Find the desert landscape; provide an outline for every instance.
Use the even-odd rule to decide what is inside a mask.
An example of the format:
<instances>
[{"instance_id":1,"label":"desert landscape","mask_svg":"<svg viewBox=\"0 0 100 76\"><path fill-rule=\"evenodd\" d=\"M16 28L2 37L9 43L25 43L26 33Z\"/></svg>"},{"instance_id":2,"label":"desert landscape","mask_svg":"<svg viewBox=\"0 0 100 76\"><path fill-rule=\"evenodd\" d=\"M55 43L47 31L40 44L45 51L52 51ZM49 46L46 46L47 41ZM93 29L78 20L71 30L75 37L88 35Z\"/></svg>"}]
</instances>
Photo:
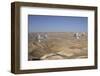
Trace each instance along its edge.
<instances>
[{"instance_id":1,"label":"desert landscape","mask_svg":"<svg viewBox=\"0 0 100 76\"><path fill-rule=\"evenodd\" d=\"M29 33L28 34L28 59L29 61L36 60L52 60L67 59L81 59L88 58L88 47L87 43L88 45L87 41L88 43L87 36L88 36L87 32L31 32Z\"/></svg>"}]
</instances>

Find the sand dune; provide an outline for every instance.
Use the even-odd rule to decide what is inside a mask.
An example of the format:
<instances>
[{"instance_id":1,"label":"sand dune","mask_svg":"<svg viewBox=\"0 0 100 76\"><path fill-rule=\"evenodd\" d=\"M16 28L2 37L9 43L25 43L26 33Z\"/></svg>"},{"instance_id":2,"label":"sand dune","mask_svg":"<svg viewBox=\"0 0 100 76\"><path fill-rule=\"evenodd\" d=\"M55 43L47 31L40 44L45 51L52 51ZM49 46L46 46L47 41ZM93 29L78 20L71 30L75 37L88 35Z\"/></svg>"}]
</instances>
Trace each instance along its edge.
<instances>
[{"instance_id":1,"label":"sand dune","mask_svg":"<svg viewBox=\"0 0 100 76\"><path fill-rule=\"evenodd\" d=\"M80 37L80 39L76 39L74 36L74 33L76 32L50 32L46 33L48 36L48 38L44 40L41 40L41 42L38 42L36 39L37 34L45 35L43 34L46 34L42 32L36 33L32 32L34 33L29 33L28 36L28 60L53 60L57 59L55 60L60 59L72 59L87 58L88 56L88 52L87 47L88 49L87 42L87 34L85 31L85 35ZM82 32L79 33L82 34Z\"/></svg>"}]
</instances>

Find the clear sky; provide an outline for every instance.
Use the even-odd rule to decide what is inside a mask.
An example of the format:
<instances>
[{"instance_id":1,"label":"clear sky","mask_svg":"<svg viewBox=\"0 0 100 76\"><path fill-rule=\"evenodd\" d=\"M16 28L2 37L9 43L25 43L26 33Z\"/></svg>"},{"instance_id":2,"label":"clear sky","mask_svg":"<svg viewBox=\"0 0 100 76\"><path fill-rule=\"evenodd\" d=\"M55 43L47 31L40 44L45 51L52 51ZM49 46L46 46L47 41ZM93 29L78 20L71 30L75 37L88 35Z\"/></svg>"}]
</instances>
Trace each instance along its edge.
<instances>
[{"instance_id":1,"label":"clear sky","mask_svg":"<svg viewBox=\"0 0 100 76\"><path fill-rule=\"evenodd\" d=\"M28 31L31 32L87 32L88 28L87 29L88 25L88 18L86 17L81 17L67 16L53 16L39 15L29 15L28 18Z\"/></svg>"}]
</instances>

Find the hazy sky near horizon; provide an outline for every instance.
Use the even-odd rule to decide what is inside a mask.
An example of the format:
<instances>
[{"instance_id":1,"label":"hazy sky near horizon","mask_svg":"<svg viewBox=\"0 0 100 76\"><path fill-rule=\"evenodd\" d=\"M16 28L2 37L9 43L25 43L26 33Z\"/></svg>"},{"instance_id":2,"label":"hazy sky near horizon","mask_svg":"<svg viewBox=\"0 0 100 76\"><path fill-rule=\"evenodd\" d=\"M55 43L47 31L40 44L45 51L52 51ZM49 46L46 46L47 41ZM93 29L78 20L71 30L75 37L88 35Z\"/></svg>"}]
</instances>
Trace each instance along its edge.
<instances>
[{"instance_id":1,"label":"hazy sky near horizon","mask_svg":"<svg viewBox=\"0 0 100 76\"><path fill-rule=\"evenodd\" d=\"M81 17L67 16L53 16L39 15L28 15L28 32L87 32L88 30L88 18L86 17Z\"/></svg>"}]
</instances>

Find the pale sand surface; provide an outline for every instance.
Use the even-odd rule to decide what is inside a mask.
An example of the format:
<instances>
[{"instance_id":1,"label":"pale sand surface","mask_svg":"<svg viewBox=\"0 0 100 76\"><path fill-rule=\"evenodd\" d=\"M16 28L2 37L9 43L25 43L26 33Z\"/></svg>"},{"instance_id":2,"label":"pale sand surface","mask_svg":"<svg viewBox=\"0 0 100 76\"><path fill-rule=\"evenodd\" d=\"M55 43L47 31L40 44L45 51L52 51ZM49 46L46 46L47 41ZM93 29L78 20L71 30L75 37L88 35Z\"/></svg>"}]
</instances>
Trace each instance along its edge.
<instances>
[{"instance_id":1,"label":"pale sand surface","mask_svg":"<svg viewBox=\"0 0 100 76\"><path fill-rule=\"evenodd\" d=\"M87 40L87 34L85 31L85 35L80 37L80 39L76 39L74 36L74 33L76 32L50 32L46 33L48 35L48 39L46 39L46 40L39 43L39 42L35 40L36 34L38 33L29 33L28 36L28 60L50 60L65 59L72 59L87 58L88 56L88 52L87 47L88 49L87 43L88 45ZM39 34L43 34L45 33L40 32ZM81 31L80 34L82 33Z\"/></svg>"}]
</instances>

